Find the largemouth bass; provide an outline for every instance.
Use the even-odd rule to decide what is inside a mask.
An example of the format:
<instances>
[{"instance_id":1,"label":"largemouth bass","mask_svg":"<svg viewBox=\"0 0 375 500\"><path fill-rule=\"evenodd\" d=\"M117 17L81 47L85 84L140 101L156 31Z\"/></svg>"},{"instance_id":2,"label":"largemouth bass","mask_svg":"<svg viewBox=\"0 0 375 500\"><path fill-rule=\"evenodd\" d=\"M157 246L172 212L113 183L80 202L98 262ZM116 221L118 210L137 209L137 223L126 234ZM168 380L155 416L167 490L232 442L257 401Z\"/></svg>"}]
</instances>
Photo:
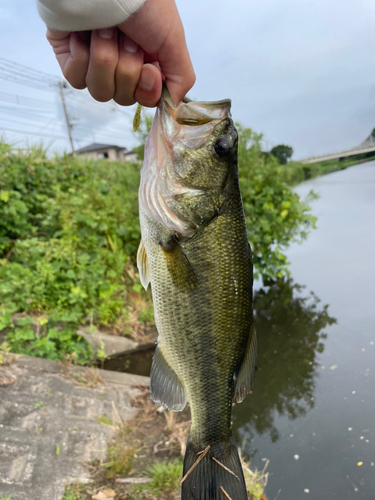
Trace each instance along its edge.
<instances>
[{"instance_id":1,"label":"largemouth bass","mask_svg":"<svg viewBox=\"0 0 375 500\"><path fill-rule=\"evenodd\" d=\"M159 336L151 371L150 395L155 402L175 411L182 411L189 400L191 409L192 423L184 461L184 478L182 484L182 500L246 500L247 496L242 470L236 447L231 436L231 403L242 401L251 388L256 366L257 347L252 315L252 257L247 237L238 177L237 152L237 133L230 114L231 101L203 102L182 102L176 107L165 87L146 144L139 193L139 204L142 239L138 252L138 265L141 282L146 289L151 284L156 324Z\"/></svg>"}]
</instances>

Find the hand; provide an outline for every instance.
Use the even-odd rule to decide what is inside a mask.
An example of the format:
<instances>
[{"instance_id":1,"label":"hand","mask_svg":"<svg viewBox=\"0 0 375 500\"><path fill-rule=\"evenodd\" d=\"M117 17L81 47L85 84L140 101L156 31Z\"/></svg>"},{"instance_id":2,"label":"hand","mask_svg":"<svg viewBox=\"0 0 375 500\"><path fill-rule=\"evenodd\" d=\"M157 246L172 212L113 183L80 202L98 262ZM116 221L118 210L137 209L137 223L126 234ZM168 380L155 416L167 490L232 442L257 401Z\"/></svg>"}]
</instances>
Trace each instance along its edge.
<instances>
[{"instance_id":1,"label":"hand","mask_svg":"<svg viewBox=\"0 0 375 500\"><path fill-rule=\"evenodd\" d=\"M127 20L116 27L84 32L64 32L47 29L47 38L54 51L64 76L73 87L79 89L87 88L94 99L104 102L113 98L118 104L126 106L137 102L146 107L155 107L160 97L164 79L176 105L182 99L195 83L195 75L187 48L182 24L174 0L147 0L145 4Z\"/></svg>"}]
</instances>

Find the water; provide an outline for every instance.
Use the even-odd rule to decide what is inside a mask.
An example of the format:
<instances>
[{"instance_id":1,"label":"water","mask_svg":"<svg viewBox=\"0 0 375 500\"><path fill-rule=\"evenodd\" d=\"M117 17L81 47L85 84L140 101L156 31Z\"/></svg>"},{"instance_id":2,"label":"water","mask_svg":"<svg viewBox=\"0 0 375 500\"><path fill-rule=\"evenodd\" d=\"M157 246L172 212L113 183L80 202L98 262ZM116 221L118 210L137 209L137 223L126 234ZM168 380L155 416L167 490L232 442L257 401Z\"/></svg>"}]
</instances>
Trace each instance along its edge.
<instances>
[{"instance_id":1,"label":"water","mask_svg":"<svg viewBox=\"0 0 375 500\"><path fill-rule=\"evenodd\" d=\"M268 458L270 475L266 493L269 500L371 499L375 498L375 243L375 162L370 162L304 183L296 189L303 198L311 188L320 194L320 199L312 203L313 212L318 218L318 227L302 245L295 245L287 252L291 263L292 280L256 291L255 296L259 342L259 368L252 393L234 411L234 436L256 467L262 468Z\"/></svg>"}]
</instances>

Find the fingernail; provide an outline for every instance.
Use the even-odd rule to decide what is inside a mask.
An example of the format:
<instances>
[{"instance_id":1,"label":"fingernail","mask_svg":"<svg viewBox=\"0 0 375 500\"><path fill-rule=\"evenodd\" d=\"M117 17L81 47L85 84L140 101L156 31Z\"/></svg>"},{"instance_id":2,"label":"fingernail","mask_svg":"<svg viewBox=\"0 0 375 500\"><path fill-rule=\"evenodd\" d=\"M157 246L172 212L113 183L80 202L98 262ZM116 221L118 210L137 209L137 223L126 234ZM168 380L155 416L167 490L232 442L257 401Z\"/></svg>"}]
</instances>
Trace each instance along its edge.
<instances>
[{"instance_id":1,"label":"fingernail","mask_svg":"<svg viewBox=\"0 0 375 500\"><path fill-rule=\"evenodd\" d=\"M99 36L105 39L109 39L113 38L114 32L114 28L106 28L104 29L99 29L98 32Z\"/></svg>"},{"instance_id":2,"label":"fingernail","mask_svg":"<svg viewBox=\"0 0 375 500\"><path fill-rule=\"evenodd\" d=\"M156 80L156 76L148 71L142 71L138 86L139 86L139 88L145 91L151 91L153 88L155 84Z\"/></svg>"},{"instance_id":3,"label":"fingernail","mask_svg":"<svg viewBox=\"0 0 375 500\"><path fill-rule=\"evenodd\" d=\"M132 39L125 35L124 36L124 49L129 52L132 53L136 53L138 49L138 44L135 43Z\"/></svg>"}]
</instances>

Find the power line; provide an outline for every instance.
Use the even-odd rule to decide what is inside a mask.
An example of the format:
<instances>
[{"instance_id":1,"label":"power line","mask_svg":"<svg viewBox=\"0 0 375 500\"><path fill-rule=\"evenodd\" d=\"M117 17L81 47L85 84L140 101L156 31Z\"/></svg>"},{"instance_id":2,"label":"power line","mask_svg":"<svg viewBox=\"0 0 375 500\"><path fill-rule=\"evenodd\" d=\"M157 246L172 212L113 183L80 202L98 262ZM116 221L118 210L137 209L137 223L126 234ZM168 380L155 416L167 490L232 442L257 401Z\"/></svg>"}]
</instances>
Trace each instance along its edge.
<instances>
[{"instance_id":1,"label":"power line","mask_svg":"<svg viewBox=\"0 0 375 500\"><path fill-rule=\"evenodd\" d=\"M68 86L66 82L56 76L45 73L7 59L0 56L0 78L43 91L59 92L70 142L73 151L74 149L72 130L77 140L81 140L80 136L92 137L94 135L100 137L107 141L128 141L131 135L130 130L126 130L122 118L126 118L126 123L130 126L129 119L133 114L134 110L123 108L112 100L106 106L101 103L97 103L87 92L77 91ZM13 106L0 105L0 119L13 122L21 127L16 129L5 127L0 128L15 132L63 139L65 137L33 131L25 131L22 126L26 120L34 123L26 126L46 128L53 119L49 119L52 113L56 114L55 103L51 101L21 96L0 91L0 101L13 104ZM73 118L70 114L71 109L84 117L86 108L95 114L99 112L101 116L112 115L111 123L104 125L99 124L97 128L103 128L101 132L85 129L83 124L76 125L72 123ZM12 115L12 118L2 118L1 114ZM57 116L55 123L61 124L61 118ZM94 120L89 115L86 119Z\"/></svg>"},{"instance_id":2,"label":"power line","mask_svg":"<svg viewBox=\"0 0 375 500\"><path fill-rule=\"evenodd\" d=\"M32 107L42 109L51 109L51 105L55 105L55 101L51 101L22 96L16 94L12 94L5 92L0 92L0 100L7 103L16 104L17 106L21 106Z\"/></svg>"},{"instance_id":3,"label":"power line","mask_svg":"<svg viewBox=\"0 0 375 500\"><path fill-rule=\"evenodd\" d=\"M49 85L45 80L37 78L31 77L20 72L7 68L5 68L0 65L0 78L33 88L40 90L49 91L54 91L53 87L54 83L50 81Z\"/></svg>"},{"instance_id":4,"label":"power line","mask_svg":"<svg viewBox=\"0 0 375 500\"><path fill-rule=\"evenodd\" d=\"M43 135L41 136L51 137L55 139L61 139L66 140L66 137L64 136L57 136L55 135L42 133L27 131L16 129L5 127L0 126L0 130L12 131L13 132L20 133L28 135L39 135L37 136Z\"/></svg>"},{"instance_id":5,"label":"power line","mask_svg":"<svg viewBox=\"0 0 375 500\"><path fill-rule=\"evenodd\" d=\"M6 66L11 67L15 67L23 70L24 71L31 73L45 79L46 78L51 79L55 81L59 79L57 76L46 73L39 70L34 69L14 61L5 58L0 56L0 62Z\"/></svg>"}]
</instances>

